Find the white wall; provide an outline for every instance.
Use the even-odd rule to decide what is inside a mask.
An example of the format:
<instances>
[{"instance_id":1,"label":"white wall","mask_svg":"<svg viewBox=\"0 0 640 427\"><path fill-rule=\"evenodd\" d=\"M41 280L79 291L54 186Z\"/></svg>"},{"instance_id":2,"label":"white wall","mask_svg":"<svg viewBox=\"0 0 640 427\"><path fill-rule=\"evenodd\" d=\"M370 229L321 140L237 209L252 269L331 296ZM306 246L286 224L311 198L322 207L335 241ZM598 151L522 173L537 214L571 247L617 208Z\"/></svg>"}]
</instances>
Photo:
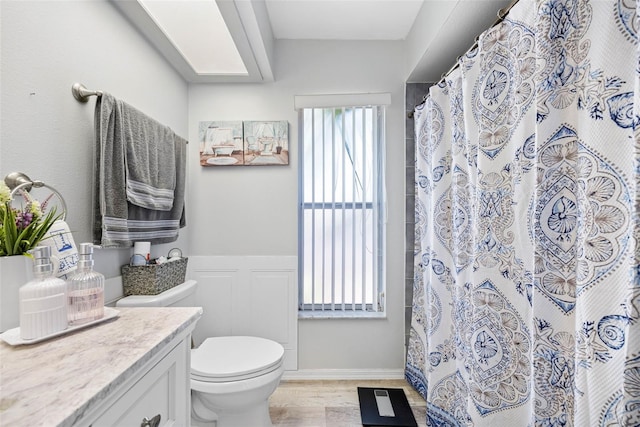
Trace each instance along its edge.
<instances>
[{"instance_id":1,"label":"white wall","mask_svg":"<svg viewBox=\"0 0 640 427\"><path fill-rule=\"evenodd\" d=\"M409 82L435 82L440 80L442 74L447 72L456 62L457 58L465 54L474 45L474 39L487 29L496 21L497 13L500 9L508 6L512 0L485 0L479 1L458 0L454 1L440 2L425 1L406 39L408 73L405 79Z\"/></svg>"},{"instance_id":2,"label":"white wall","mask_svg":"<svg viewBox=\"0 0 640 427\"><path fill-rule=\"evenodd\" d=\"M198 121L225 120L287 120L290 125L290 166L208 168L192 167L189 175L191 194L189 210L191 255L297 255L297 175L298 169L297 114L293 107L294 95L381 92L391 92L392 104L387 111L387 181L388 205L387 242L387 293L388 315L387 319L317 320L301 320L299 326L299 368L303 370L328 369L401 369L403 365L404 309L404 183L405 179L404 150L404 53L401 42L346 42L278 41L276 45L275 82L260 84L189 85L189 140L198 141ZM198 146L191 143L189 150L192 157L197 155Z\"/></svg>"},{"instance_id":3,"label":"white wall","mask_svg":"<svg viewBox=\"0 0 640 427\"><path fill-rule=\"evenodd\" d=\"M431 46L431 42L442 32L447 22L447 19L457 4L451 1L449 2L424 2L406 39L407 58L407 75L413 76L412 72L424 61L427 54L427 48ZM452 65L444 61L425 61L442 70L441 73L446 71L445 67ZM462 52L451 52L453 59ZM418 80L411 81L428 81L426 80L419 80L422 76L417 76ZM443 46L442 50L446 50Z\"/></svg>"},{"instance_id":4,"label":"white wall","mask_svg":"<svg viewBox=\"0 0 640 427\"><path fill-rule=\"evenodd\" d=\"M93 149L93 120L95 97L85 104L75 101L71 93L72 83L81 82L90 89L107 91L174 129L177 133L187 137L187 85L159 54L131 26L108 1L0 1L1 15L1 74L0 179L12 171L19 171L53 186L63 194L68 205L68 221L76 243L91 241L91 204ZM128 261L132 251L108 249L96 251L96 268L109 277L120 275L119 267ZM179 241L154 248L158 255L165 254L172 247L189 248L184 231Z\"/></svg>"},{"instance_id":5,"label":"white wall","mask_svg":"<svg viewBox=\"0 0 640 427\"><path fill-rule=\"evenodd\" d=\"M302 320L299 326L299 369L399 369L403 368L404 304L403 286L404 240L404 72L406 61L401 42L302 42L284 41L276 43L275 83L259 84L192 85L188 86L157 52L141 37L108 1L81 1L41 2L0 0L1 35L0 116L0 178L12 171L21 171L55 186L64 195L69 207L68 219L77 243L90 240L94 99L83 105L72 97L70 89L74 82L84 83L88 88L108 91L189 138L187 226L177 243L157 246L154 256L167 252L165 247L179 246L190 255L295 256L297 252L297 115L293 108L293 95L371 92L391 92L393 102L387 112L387 188L388 194L387 255L388 318L372 320ZM291 162L290 166L203 168L198 163L197 125L201 120L286 120L290 122ZM128 261L130 250L103 250L96 254L96 268L110 278L118 275L120 266Z\"/></svg>"}]
</instances>

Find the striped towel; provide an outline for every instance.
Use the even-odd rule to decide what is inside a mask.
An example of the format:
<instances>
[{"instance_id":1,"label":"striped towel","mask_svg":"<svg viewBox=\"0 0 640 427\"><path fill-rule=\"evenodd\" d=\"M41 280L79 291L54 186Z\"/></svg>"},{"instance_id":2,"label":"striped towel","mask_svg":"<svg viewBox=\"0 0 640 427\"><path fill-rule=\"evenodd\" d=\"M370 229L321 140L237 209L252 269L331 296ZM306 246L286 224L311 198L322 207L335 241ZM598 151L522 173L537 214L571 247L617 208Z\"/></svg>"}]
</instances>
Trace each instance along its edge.
<instances>
[{"instance_id":1,"label":"striped towel","mask_svg":"<svg viewBox=\"0 0 640 427\"><path fill-rule=\"evenodd\" d=\"M174 169L159 171L172 176L163 178L164 182L174 182L171 197L165 196L165 206L150 206L146 201L163 199L145 193L134 183L142 181L133 180L133 186L128 185L127 178L130 173L126 163L131 163L130 152L127 147L127 132L131 132L130 121L122 117L131 114L131 107L105 92L96 102L95 113L95 145L94 211L93 238L94 243L107 247L129 247L136 241L148 241L153 244L173 242L177 240L180 228L186 225L184 203L186 164L186 141L169 130L173 136L173 141L166 144L173 153ZM172 199L170 209L165 209L169 199ZM153 156L147 156L147 162L152 162ZM131 197L129 189L134 189L133 193L135 197ZM153 170L157 166L151 165L148 169ZM145 170L146 166L135 169Z\"/></svg>"}]
</instances>

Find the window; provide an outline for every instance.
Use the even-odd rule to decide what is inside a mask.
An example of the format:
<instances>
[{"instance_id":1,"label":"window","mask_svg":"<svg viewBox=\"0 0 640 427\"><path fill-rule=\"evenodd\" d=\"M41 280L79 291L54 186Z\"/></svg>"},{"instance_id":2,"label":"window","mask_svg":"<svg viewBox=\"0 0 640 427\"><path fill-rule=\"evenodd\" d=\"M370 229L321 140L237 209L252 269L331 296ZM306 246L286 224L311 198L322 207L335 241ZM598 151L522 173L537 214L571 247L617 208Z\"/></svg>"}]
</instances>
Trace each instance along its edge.
<instances>
[{"instance_id":1,"label":"window","mask_svg":"<svg viewBox=\"0 0 640 427\"><path fill-rule=\"evenodd\" d=\"M330 315L347 315L355 313L384 311L383 293L384 289L384 220L383 216L384 188L384 105L366 105L345 107L301 107L299 116L300 142L299 264L299 311L308 313Z\"/></svg>"}]
</instances>

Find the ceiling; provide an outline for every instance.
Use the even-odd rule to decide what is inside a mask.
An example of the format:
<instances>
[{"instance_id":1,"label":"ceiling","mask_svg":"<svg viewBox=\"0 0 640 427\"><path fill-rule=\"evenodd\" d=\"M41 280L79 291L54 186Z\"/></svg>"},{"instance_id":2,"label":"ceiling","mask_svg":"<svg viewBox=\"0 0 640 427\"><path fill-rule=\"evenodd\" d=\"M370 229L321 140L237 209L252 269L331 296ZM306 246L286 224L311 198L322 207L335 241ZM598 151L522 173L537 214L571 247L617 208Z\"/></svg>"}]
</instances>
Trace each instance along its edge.
<instances>
[{"instance_id":1,"label":"ceiling","mask_svg":"<svg viewBox=\"0 0 640 427\"><path fill-rule=\"evenodd\" d=\"M384 40L403 41L412 60L407 81L435 81L473 44L474 38L495 21L497 11L509 4L510 0L111 0L136 27L151 41L187 81L196 83L255 82L273 81L272 58L277 40ZM195 36L198 22L206 30L226 24L228 31L218 31L218 35L208 33ZM204 58L189 58L189 52L199 55L214 53L216 60ZM229 48L202 42L215 40L229 42ZM227 65L238 60L245 65L232 71ZM217 61L220 68L208 68L197 64L212 64ZM229 59L220 60L222 52L228 50L230 55ZM165 15L165 23L154 13ZM218 17L205 14L219 12Z\"/></svg>"},{"instance_id":2,"label":"ceiling","mask_svg":"<svg viewBox=\"0 0 640 427\"><path fill-rule=\"evenodd\" d=\"M278 39L333 40L404 40L410 31L424 0L265 0L266 5L274 37Z\"/></svg>"}]
</instances>

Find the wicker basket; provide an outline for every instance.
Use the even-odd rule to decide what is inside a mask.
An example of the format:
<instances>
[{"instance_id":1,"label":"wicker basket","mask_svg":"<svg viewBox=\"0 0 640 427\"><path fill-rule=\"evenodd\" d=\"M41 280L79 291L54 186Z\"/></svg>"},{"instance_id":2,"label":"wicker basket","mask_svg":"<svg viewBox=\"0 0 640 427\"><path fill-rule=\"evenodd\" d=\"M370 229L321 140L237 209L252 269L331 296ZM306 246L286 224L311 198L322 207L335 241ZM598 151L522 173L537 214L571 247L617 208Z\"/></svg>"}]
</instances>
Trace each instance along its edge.
<instances>
[{"instance_id":1,"label":"wicker basket","mask_svg":"<svg viewBox=\"0 0 640 427\"><path fill-rule=\"evenodd\" d=\"M184 282L186 273L188 258L180 258L182 259L160 264L152 264L139 266L123 265L121 269L123 280L124 295L156 295L161 293Z\"/></svg>"}]
</instances>

